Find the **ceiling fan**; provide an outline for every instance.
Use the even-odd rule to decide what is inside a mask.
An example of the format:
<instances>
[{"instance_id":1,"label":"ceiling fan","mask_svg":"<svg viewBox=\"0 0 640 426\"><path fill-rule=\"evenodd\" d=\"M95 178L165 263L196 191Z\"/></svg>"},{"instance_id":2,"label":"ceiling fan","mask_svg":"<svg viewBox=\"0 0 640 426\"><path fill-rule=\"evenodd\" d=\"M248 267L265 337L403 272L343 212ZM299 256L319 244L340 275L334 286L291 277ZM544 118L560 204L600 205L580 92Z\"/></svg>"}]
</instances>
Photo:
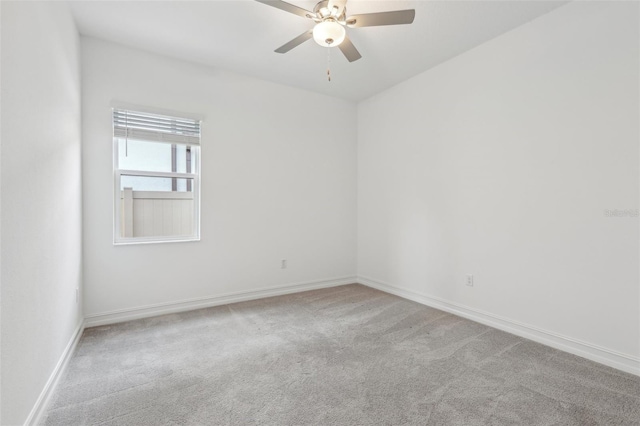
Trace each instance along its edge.
<instances>
[{"instance_id":1,"label":"ceiling fan","mask_svg":"<svg viewBox=\"0 0 640 426\"><path fill-rule=\"evenodd\" d=\"M311 20L315 22L314 28L307 31L275 50L278 53L285 53L313 37L318 44L324 47L331 47L338 46L347 59L351 62L361 59L361 55L350 40L346 33L345 27L354 28L389 25L410 24L414 21L415 9L362 14L346 17L346 6L347 0L323 0L317 3L312 11L307 10L280 0L255 0L257 1Z\"/></svg>"}]
</instances>

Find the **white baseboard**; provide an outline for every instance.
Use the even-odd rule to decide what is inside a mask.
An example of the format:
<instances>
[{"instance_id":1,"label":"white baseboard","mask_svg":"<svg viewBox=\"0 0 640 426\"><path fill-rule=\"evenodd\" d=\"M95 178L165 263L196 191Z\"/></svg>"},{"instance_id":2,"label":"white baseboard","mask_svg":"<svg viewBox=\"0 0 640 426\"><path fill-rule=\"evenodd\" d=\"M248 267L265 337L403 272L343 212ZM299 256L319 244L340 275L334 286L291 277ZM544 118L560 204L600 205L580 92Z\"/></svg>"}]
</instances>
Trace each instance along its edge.
<instances>
[{"instance_id":1,"label":"white baseboard","mask_svg":"<svg viewBox=\"0 0 640 426\"><path fill-rule=\"evenodd\" d=\"M47 382L44 387L35 404L24 424L26 426L34 426L40 424L48 406L52 395L72 356L85 328L84 321L78 325Z\"/></svg>"},{"instance_id":2,"label":"white baseboard","mask_svg":"<svg viewBox=\"0 0 640 426\"><path fill-rule=\"evenodd\" d=\"M624 354L602 347L525 324L465 306L436 297L399 288L370 278L359 276L357 282L364 285L410 300L478 322L509 333L591 360L632 374L640 376L640 358Z\"/></svg>"},{"instance_id":3,"label":"white baseboard","mask_svg":"<svg viewBox=\"0 0 640 426\"><path fill-rule=\"evenodd\" d=\"M91 327L105 325L149 317L198 309L227 304L306 291L355 283L356 276L347 276L335 278L298 283L249 291L230 293L220 295L144 306L90 315L85 316L85 327Z\"/></svg>"}]
</instances>

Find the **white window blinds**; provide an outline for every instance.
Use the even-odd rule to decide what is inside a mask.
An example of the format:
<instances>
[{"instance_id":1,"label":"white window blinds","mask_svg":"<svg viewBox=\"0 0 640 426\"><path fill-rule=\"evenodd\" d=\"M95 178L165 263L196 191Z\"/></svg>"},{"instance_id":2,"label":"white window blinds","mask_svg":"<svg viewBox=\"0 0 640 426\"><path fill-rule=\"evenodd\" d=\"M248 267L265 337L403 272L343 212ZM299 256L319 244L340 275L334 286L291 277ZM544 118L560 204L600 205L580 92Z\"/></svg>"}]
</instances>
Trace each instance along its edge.
<instances>
[{"instance_id":1,"label":"white window blinds","mask_svg":"<svg viewBox=\"0 0 640 426\"><path fill-rule=\"evenodd\" d=\"M141 112L118 109L113 109L113 115L114 137L159 142L187 144L190 145L199 145L200 141L200 121L186 118L180 118Z\"/></svg>"}]
</instances>

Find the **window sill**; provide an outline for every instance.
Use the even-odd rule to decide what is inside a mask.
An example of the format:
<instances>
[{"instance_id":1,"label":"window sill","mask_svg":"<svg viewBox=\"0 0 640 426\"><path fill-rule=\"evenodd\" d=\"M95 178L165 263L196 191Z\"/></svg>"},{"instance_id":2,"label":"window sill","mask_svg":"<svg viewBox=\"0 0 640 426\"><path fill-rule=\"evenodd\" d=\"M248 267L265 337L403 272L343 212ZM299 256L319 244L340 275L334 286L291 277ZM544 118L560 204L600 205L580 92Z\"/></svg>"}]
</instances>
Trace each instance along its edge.
<instances>
[{"instance_id":1,"label":"window sill","mask_svg":"<svg viewBox=\"0 0 640 426\"><path fill-rule=\"evenodd\" d=\"M156 244L173 243L196 242L200 242L200 236L196 237L181 237L173 239L169 238L158 239L154 238L153 239L147 238L137 238L119 239L114 241L113 244L115 246L140 245L141 244Z\"/></svg>"}]
</instances>

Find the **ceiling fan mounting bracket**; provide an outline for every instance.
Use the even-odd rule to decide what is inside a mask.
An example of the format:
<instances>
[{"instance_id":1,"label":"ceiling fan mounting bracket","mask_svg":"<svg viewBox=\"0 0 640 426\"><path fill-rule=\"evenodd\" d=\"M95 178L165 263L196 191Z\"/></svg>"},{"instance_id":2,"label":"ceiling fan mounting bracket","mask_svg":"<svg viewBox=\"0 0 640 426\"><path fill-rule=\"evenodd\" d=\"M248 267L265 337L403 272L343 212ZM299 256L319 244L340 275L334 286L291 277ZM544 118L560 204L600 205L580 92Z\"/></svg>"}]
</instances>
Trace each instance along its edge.
<instances>
[{"instance_id":1,"label":"ceiling fan mounting bracket","mask_svg":"<svg viewBox=\"0 0 640 426\"><path fill-rule=\"evenodd\" d=\"M341 12L340 8L336 5L329 7L329 0L322 0L315 5L313 11L316 15L316 19L323 21L327 19L332 19L335 21L344 25L346 10L344 6Z\"/></svg>"}]
</instances>

